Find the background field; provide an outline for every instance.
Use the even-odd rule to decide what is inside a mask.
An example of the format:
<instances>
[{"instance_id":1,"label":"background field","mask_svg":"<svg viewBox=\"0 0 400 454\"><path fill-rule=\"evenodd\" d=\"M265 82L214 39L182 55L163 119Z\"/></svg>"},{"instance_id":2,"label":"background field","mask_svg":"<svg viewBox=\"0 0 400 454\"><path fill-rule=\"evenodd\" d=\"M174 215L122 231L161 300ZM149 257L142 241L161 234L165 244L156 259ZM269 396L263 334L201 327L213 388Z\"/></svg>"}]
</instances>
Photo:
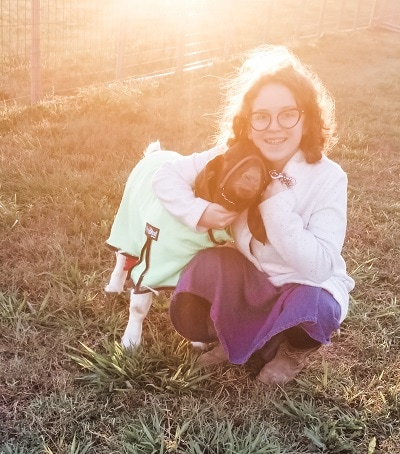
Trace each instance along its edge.
<instances>
[{"instance_id":1,"label":"background field","mask_svg":"<svg viewBox=\"0 0 400 454\"><path fill-rule=\"evenodd\" d=\"M34 103L40 99L57 95L71 94L78 87L157 74L186 71L224 61L244 50L266 42L290 42L299 38L377 26L400 30L400 4L395 0L148 0L0 0L0 100L6 103Z\"/></svg>"},{"instance_id":2,"label":"background field","mask_svg":"<svg viewBox=\"0 0 400 454\"><path fill-rule=\"evenodd\" d=\"M0 439L0 453L369 453L398 454L400 443L400 311L398 306L400 258L399 200L400 154L400 34L376 30L305 40L290 47L318 72L337 100L339 143L331 156L349 173L349 226L344 251L349 271L356 281L349 315L331 346L322 350L297 382L282 389L268 389L254 381L260 365L255 360L244 366L220 367L208 374L198 372L193 365L196 354L171 328L167 311L168 295L157 298L144 327L144 349L127 355L117 346L127 319L128 295L108 296L102 291L113 265L113 255L104 245L129 172L148 143L159 138L163 147L189 153L210 147L220 98L220 82L238 61L217 65L210 71L187 73L182 76L83 89L74 97L57 98L31 107L8 106L2 110L0 120Z\"/></svg>"}]
</instances>

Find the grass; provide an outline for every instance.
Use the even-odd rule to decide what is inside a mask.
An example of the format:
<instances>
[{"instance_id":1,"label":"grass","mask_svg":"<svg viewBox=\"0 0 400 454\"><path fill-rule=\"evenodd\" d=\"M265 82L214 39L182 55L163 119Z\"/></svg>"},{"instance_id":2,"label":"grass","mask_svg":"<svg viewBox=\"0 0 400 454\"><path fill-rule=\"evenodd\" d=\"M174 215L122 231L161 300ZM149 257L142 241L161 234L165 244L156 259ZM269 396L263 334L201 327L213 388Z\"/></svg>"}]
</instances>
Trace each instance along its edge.
<instances>
[{"instance_id":1,"label":"grass","mask_svg":"<svg viewBox=\"0 0 400 454\"><path fill-rule=\"evenodd\" d=\"M349 174L349 223L344 252L349 271L356 281L349 315L330 347L323 349L297 381L283 388L268 389L254 380L260 366L255 359L244 366L225 366L206 373L195 368L196 352L171 329L168 316L168 294L156 298L145 324L143 347L132 353L123 352L118 343L127 319L128 295L108 296L102 291L113 266L114 256L104 245L129 172L148 143L159 138L163 147L189 153L210 147L220 98L220 81L232 68L228 65L214 68L213 75L199 72L174 78L90 88L72 97L59 97L32 107L5 106L0 115L0 362L0 453L194 453L286 453L374 453L397 454L400 443L400 389L399 228L399 133L400 35L378 29L343 35L332 35L291 44L300 57L317 70L337 100L339 143L331 155Z\"/></svg>"}]
</instances>

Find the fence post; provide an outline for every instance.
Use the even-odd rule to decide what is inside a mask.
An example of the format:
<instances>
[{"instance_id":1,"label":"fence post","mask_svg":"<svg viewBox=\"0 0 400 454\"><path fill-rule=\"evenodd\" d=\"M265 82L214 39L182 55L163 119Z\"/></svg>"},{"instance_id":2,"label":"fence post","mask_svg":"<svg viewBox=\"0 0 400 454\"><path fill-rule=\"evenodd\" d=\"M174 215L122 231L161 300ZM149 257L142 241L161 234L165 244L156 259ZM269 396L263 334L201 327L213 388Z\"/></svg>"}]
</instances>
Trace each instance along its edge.
<instances>
[{"instance_id":1,"label":"fence post","mask_svg":"<svg viewBox=\"0 0 400 454\"><path fill-rule=\"evenodd\" d=\"M353 29L356 30L357 28L358 21L360 14L361 8L361 4L363 0L358 0L356 8L356 10L353 25Z\"/></svg>"},{"instance_id":2,"label":"fence post","mask_svg":"<svg viewBox=\"0 0 400 454\"><path fill-rule=\"evenodd\" d=\"M340 8L339 12L338 23L338 28L339 32L341 30L341 26L343 21L344 12L344 8L345 0L341 0Z\"/></svg>"},{"instance_id":3,"label":"fence post","mask_svg":"<svg viewBox=\"0 0 400 454\"><path fill-rule=\"evenodd\" d=\"M323 0L322 2L320 15L318 24L317 35L319 36L322 34L323 26L324 19L326 10L327 0Z\"/></svg>"},{"instance_id":4,"label":"fence post","mask_svg":"<svg viewBox=\"0 0 400 454\"><path fill-rule=\"evenodd\" d=\"M270 30L270 24L272 16L273 8L274 4L273 0L268 0L267 5L267 12L263 30L263 38L262 36L263 43L266 43L268 39L268 35Z\"/></svg>"},{"instance_id":5,"label":"fence post","mask_svg":"<svg viewBox=\"0 0 400 454\"><path fill-rule=\"evenodd\" d=\"M226 20L223 55L223 59L226 63L229 59L232 47L233 19L233 10L236 6L236 1L230 2L230 0L225 0L224 5L224 9L226 16L227 14Z\"/></svg>"},{"instance_id":6,"label":"fence post","mask_svg":"<svg viewBox=\"0 0 400 454\"><path fill-rule=\"evenodd\" d=\"M41 60L40 37L40 0L32 0L31 6L32 8L32 30L31 41L32 45L31 58L31 105L35 104L41 97Z\"/></svg>"},{"instance_id":7,"label":"fence post","mask_svg":"<svg viewBox=\"0 0 400 454\"><path fill-rule=\"evenodd\" d=\"M176 61L175 74L182 74L184 69L184 64L186 49L186 40L187 30L189 29L190 13L190 9L187 4L188 2L184 0L184 4L181 0L178 4L180 8L180 12L183 19L180 23L180 26L178 30L179 34L178 38L177 49Z\"/></svg>"},{"instance_id":8,"label":"fence post","mask_svg":"<svg viewBox=\"0 0 400 454\"><path fill-rule=\"evenodd\" d=\"M177 54L176 64L176 68L175 70L176 74L181 74L183 71L185 50L186 32L183 28L180 30L180 34L178 39Z\"/></svg>"},{"instance_id":9,"label":"fence post","mask_svg":"<svg viewBox=\"0 0 400 454\"><path fill-rule=\"evenodd\" d=\"M374 1L371 12L369 23L369 27L375 26L378 21L379 23L380 13L380 7L381 5L379 0L374 0Z\"/></svg>"},{"instance_id":10,"label":"fence post","mask_svg":"<svg viewBox=\"0 0 400 454\"><path fill-rule=\"evenodd\" d=\"M300 35L300 29L301 25L303 22L304 12L305 14L307 4L307 0L301 0L299 3L299 8L297 14L297 18L295 26L294 34L293 39L297 39Z\"/></svg>"},{"instance_id":11,"label":"fence post","mask_svg":"<svg viewBox=\"0 0 400 454\"><path fill-rule=\"evenodd\" d=\"M115 76L116 80L122 79L124 75L124 70L126 39L126 30L127 18L126 20L127 12L127 0L121 0L119 3L120 9L118 12L119 29L118 30L116 48L116 63Z\"/></svg>"}]
</instances>

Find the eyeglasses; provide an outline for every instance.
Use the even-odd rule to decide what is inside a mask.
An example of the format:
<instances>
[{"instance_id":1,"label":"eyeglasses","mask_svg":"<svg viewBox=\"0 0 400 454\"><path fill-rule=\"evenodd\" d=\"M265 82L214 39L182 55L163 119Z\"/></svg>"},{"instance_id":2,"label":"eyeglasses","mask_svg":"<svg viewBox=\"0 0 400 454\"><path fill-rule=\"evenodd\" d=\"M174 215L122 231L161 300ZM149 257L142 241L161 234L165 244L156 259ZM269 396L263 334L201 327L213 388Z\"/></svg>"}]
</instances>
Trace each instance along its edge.
<instances>
[{"instance_id":1,"label":"eyeglasses","mask_svg":"<svg viewBox=\"0 0 400 454\"><path fill-rule=\"evenodd\" d=\"M290 129L296 126L300 120L302 115L304 112L303 110L296 108L281 111L276 117L279 125L283 128ZM272 115L267 112L263 111L258 111L250 114L249 118L251 126L254 130L259 131L263 131L267 129L271 123L272 119Z\"/></svg>"}]
</instances>

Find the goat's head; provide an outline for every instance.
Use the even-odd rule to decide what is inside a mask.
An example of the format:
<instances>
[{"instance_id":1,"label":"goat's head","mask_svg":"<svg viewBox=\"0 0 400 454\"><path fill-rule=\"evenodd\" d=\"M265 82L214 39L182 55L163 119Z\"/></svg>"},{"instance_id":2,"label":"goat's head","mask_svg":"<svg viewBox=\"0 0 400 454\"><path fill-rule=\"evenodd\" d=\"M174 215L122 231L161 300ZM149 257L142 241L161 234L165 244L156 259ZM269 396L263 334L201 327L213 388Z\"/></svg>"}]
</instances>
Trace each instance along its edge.
<instances>
[{"instance_id":1,"label":"goat's head","mask_svg":"<svg viewBox=\"0 0 400 454\"><path fill-rule=\"evenodd\" d=\"M230 210L239 212L259 202L261 194L265 190L270 178L266 170L264 161L260 152L251 141L239 142L229 148L226 152L216 156L208 162L203 170L198 176L195 183L195 192L197 196L221 205Z\"/></svg>"}]
</instances>

